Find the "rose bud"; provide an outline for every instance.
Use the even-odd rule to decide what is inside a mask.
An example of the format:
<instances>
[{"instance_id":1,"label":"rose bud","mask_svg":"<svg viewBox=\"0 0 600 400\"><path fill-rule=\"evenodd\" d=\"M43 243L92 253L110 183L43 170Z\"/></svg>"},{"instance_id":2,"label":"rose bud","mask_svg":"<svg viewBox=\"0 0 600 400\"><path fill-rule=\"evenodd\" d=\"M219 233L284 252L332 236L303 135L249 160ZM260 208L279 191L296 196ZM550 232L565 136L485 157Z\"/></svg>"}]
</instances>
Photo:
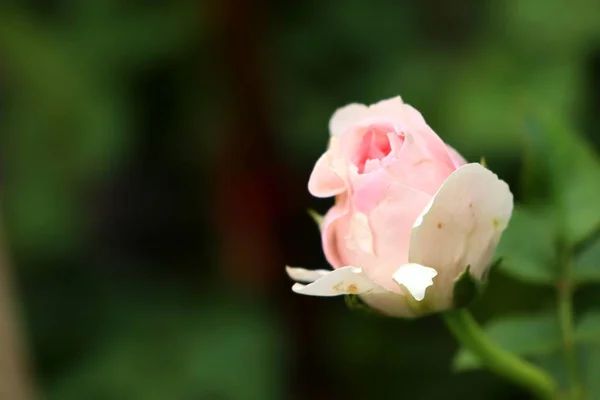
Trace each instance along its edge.
<instances>
[{"instance_id":1,"label":"rose bud","mask_svg":"<svg viewBox=\"0 0 600 400\"><path fill-rule=\"evenodd\" d=\"M510 219L513 207L513 197L507 184L479 163L468 163L452 148L445 144L427 124L417 110L397 97L370 106L352 104L335 111L329 123L330 137L328 150L318 159L307 186L312 195L320 198L335 197L335 203L324 217L321 228L324 253L333 270L311 270L287 267L287 273L298 282L292 288L295 293L316 296L356 295L371 308L388 316L413 317L456 308L458 283L465 277L476 284L484 280L499 240Z\"/></svg>"}]
</instances>

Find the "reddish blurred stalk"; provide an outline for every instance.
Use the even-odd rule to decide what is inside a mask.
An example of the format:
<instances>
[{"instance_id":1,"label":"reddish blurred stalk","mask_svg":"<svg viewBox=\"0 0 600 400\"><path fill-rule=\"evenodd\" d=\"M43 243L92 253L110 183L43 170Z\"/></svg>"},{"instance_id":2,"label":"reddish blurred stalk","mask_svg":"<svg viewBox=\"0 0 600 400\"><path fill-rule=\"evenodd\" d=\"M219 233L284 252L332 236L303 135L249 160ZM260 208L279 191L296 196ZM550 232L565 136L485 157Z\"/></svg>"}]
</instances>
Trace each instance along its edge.
<instances>
[{"instance_id":1,"label":"reddish blurred stalk","mask_svg":"<svg viewBox=\"0 0 600 400\"><path fill-rule=\"evenodd\" d=\"M306 215L307 223L312 224L305 212L300 196L294 196L295 188L306 188L305 176L298 180L285 165L285 155L277 152L274 130L268 115L269 108L264 77L269 76L267 58L263 52L262 41L266 34L267 4L258 0L227 0L222 2L214 0L213 5L217 15L211 20L217 24L217 68L226 82L226 109L220 119L223 131L210 133L218 136L220 146L215 169L217 183L215 199L222 271L227 281L247 290L261 293L261 297L267 297L279 313L280 321L289 335L292 363L288 366L291 377L288 399L333 399L330 375L319 358L322 332L319 322L319 310L308 307L301 297L291 293L291 283L285 274L284 238L280 235L284 227L287 232L293 231L293 226L283 226L285 221L290 221L294 215Z\"/></svg>"},{"instance_id":2,"label":"reddish blurred stalk","mask_svg":"<svg viewBox=\"0 0 600 400\"><path fill-rule=\"evenodd\" d=\"M13 281L10 271L10 266L5 246L3 233L0 231L0 399L13 400L32 400L34 396L33 382L29 372L29 366L26 348L23 338L21 321L18 316L16 299Z\"/></svg>"},{"instance_id":3,"label":"reddish blurred stalk","mask_svg":"<svg viewBox=\"0 0 600 400\"><path fill-rule=\"evenodd\" d=\"M247 288L265 291L265 286L282 276L283 259L278 243L276 222L286 212L285 189L282 185L286 175L285 167L277 157L273 139L273 133L268 118L263 79L264 68L260 42L265 24L261 19L264 10L259 1L245 1L228 0L215 3L219 21L217 33L218 68L225 82L227 96L225 113L222 117L224 131L214 132L221 144L216 160L217 186L217 223L220 229L222 249L221 254L222 264L230 281L237 281Z\"/></svg>"}]
</instances>

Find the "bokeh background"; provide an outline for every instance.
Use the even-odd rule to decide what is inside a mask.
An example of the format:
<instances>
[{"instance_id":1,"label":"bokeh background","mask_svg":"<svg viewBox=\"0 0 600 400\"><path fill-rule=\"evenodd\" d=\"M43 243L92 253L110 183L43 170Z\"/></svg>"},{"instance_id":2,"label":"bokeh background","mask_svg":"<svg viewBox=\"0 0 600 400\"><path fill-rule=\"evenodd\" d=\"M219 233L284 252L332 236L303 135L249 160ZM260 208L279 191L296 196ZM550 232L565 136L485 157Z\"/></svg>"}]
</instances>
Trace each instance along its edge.
<instances>
[{"instance_id":1,"label":"bokeh background","mask_svg":"<svg viewBox=\"0 0 600 400\"><path fill-rule=\"evenodd\" d=\"M415 1L306 0L302 1L231 0L170 1L70 0L0 0L0 167L3 249L0 279L0 380L5 383L1 399L22 400L30 393L47 400L199 400L528 398L525 392L484 371L453 373L450 367L457 345L437 316L410 322L367 317L348 310L342 299L319 299L293 295L283 265L326 268L318 231L305 209L324 212L332 202L310 198L306 188L308 175L327 143L327 121L335 109L350 102L372 103L398 94L421 111L434 130L473 162L485 155L489 166L511 184L518 200L522 194L520 183L524 104L534 104L573 125L594 144L600 144L600 4L597 0ZM494 273L488 292L473 309L481 322L508 311L531 310L553 300L553 290L520 283L501 272ZM599 304L593 286L578 301Z\"/></svg>"}]
</instances>

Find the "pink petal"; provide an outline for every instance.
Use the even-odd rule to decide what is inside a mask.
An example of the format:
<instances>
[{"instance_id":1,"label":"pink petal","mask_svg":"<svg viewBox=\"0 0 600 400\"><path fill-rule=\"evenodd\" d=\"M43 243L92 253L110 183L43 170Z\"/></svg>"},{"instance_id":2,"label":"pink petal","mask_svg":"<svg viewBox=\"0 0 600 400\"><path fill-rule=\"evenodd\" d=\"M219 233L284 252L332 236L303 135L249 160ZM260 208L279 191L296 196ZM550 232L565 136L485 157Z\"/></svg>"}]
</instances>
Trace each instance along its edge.
<instances>
[{"instance_id":1,"label":"pink petal","mask_svg":"<svg viewBox=\"0 0 600 400\"><path fill-rule=\"evenodd\" d=\"M398 129L409 132L414 134L417 145L422 148L427 150L427 155L440 163L444 163L450 166L452 162L446 150L446 146L442 139L431 129L422 116L415 108L403 102L399 96L391 99L381 101L371 106L370 108L372 115L389 119L395 123Z\"/></svg>"},{"instance_id":2,"label":"pink petal","mask_svg":"<svg viewBox=\"0 0 600 400\"><path fill-rule=\"evenodd\" d=\"M374 205L367 215L372 237L372 251L365 251L361 244L364 240L364 231L355 234L352 230L352 213L343 213L336 207L336 211L331 210L325 218L333 220L323 231L323 243L326 255L328 260L334 268L344 265L358 265L377 283L390 291L402 292L401 288L393 282L392 275L400 265L408 262L408 254L411 230L417 217L429 202L430 196L423 193L394 182L384 181L384 175L380 175L381 183L385 183L385 189L378 203ZM369 182L369 185L376 185L376 182Z\"/></svg>"},{"instance_id":3,"label":"pink petal","mask_svg":"<svg viewBox=\"0 0 600 400\"><path fill-rule=\"evenodd\" d=\"M336 202L333 207L331 207L324 217L322 228L322 244L325 256L329 264L334 268L338 268L346 264L341 260L338 247L338 235L340 231L339 226L341 220L347 217L348 211L349 213L348 195L346 193L336 196Z\"/></svg>"},{"instance_id":4,"label":"pink petal","mask_svg":"<svg viewBox=\"0 0 600 400\"><path fill-rule=\"evenodd\" d=\"M410 131L414 133L415 141L419 147L427 149L428 155L439 163L446 164L449 168L454 166L453 162L448 154L446 145L442 139L433 131L425 121L420 112L411 106L409 105L404 105L404 122L410 127Z\"/></svg>"},{"instance_id":5,"label":"pink petal","mask_svg":"<svg viewBox=\"0 0 600 400\"><path fill-rule=\"evenodd\" d=\"M455 169L452 163L441 162L437 159L432 157L430 153L418 143L420 139L417 135L406 133L402 146L392 145L393 150L390 156L390 160L384 160L387 169L399 182L423 192L431 195L435 194L438 189L446 179ZM396 150L399 146L400 150Z\"/></svg>"},{"instance_id":6,"label":"pink petal","mask_svg":"<svg viewBox=\"0 0 600 400\"><path fill-rule=\"evenodd\" d=\"M331 197L346 191L346 186L344 180L338 171L336 171L335 164L336 160L330 150L327 150L317 161L309 179L308 185L308 189L311 195L321 198Z\"/></svg>"},{"instance_id":7,"label":"pink petal","mask_svg":"<svg viewBox=\"0 0 600 400\"><path fill-rule=\"evenodd\" d=\"M380 101L370 106L370 110L372 115L381 117L389 119L395 121L402 121L403 119L405 105L402 100L400 96L397 96L392 98Z\"/></svg>"},{"instance_id":8,"label":"pink petal","mask_svg":"<svg viewBox=\"0 0 600 400\"><path fill-rule=\"evenodd\" d=\"M399 266L408 262L411 231L415 221L430 200L430 196L400 184L395 183L390 186L386 197L369 215L369 221L373 231L375 256L373 260L364 260L364 264L356 264L364 267L368 275L381 286L392 291L399 291L397 284L393 281L392 276ZM363 258L369 258L365 254Z\"/></svg>"},{"instance_id":9,"label":"pink petal","mask_svg":"<svg viewBox=\"0 0 600 400\"><path fill-rule=\"evenodd\" d=\"M388 195L389 187L394 180L394 177L390 175L386 169L380 168L372 172L363 174L351 173L350 178L353 194L352 199L357 211L368 214Z\"/></svg>"},{"instance_id":10,"label":"pink petal","mask_svg":"<svg viewBox=\"0 0 600 400\"><path fill-rule=\"evenodd\" d=\"M447 152L451 159L455 167L457 168L461 166L466 164L467 162L462 156L461 154L457 152L454 148L448 145L446 145Z\"/></svg>"},{"instance_id":11,"label":"pink petal","mask_svg":"<svg viewBox=\"0 0 600 400\"><path fill-rule=\"evenodd\" d=\"M338 136L350 128L354 127L358 123L367 118L372 114L366 105L353 103L336 110L329 121L329 130L331 135Z\"/></svg>"}]
</instances>

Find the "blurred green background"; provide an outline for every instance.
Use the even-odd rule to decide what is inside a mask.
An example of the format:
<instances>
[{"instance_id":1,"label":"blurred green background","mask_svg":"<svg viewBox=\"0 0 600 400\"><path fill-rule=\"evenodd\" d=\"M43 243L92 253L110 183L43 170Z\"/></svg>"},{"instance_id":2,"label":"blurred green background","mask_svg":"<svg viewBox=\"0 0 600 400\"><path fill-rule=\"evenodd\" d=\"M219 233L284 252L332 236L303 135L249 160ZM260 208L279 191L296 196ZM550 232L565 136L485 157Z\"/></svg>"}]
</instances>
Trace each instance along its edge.
<instances>
[{"instance_id":1,"label":"blurred green background","mask_svg":"<svg viewBox=\"0 0 600 400\"><path fill-rule=\"evenodd\" d=\"M485 155L489 167L510 183L518 201L525 196L521 181L525 108L531 103L573 126L595 145L600 144L600 3L596 0L528 0L484 1L415 0L368 2L361 1L155 0L0 0L0 175L6 255L4 264L19 318L5 314L10 306L0 301L1 323L18 324L26 351L0 354L0 366L12 366L10 356L29 360L29 384L43 400L197 400L529 398L527 394L484 371L453 372L450 365L458 347L437 316L410 322L366 317L347 310L342 299L319 299L293 295L283 265L326 268L318 231L304 210L326 211L331 201L311 199L306 189L309 172L327 144L327 121L335 109L350 102L372 103L398 94L421 111L435 131L473 162ZM488 291L474 309L481 322L509 312L537 310L555 301L552 288L522 283L499 271L494 274ZM578 292L577 305L584 308L600 304L597 285ZM4 393L2 399L19 400L17 394Z\"/></svg>"}]
</instances>

